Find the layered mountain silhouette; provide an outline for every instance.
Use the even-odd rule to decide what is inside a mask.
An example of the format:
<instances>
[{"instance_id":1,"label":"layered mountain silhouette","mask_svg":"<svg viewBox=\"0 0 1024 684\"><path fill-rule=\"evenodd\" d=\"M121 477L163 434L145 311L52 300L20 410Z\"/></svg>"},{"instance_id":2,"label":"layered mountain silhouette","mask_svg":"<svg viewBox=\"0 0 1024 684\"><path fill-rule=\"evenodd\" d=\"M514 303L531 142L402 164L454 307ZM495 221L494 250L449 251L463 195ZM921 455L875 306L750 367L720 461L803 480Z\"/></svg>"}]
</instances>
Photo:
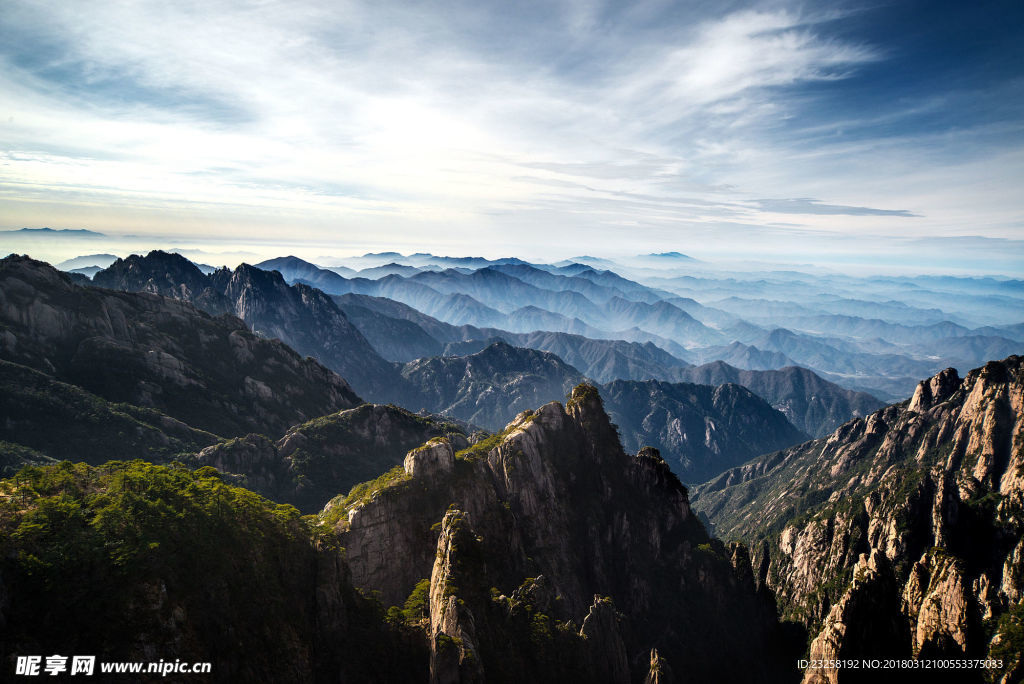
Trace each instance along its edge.
<instances>
[{"instance_id":1,"label":"layered mountain silhouette","mask_svg":"<svg viewBox=\"0 0 1024 684\"><path fill-rule=\"evenodd\" d=\"M241 319L259 336L279 338L300 353L315 357L322 363L342 375L363 394L385 398L398 369L382 358L322 291L303 285L288 285L279 273L263 270L244 264L231 271L225 268L206 275L181 255L155 251L144 257L136 256L120 259L93 278L97 286L136 292L151 292L187 301L212 314L229 312Z\"/></svg>"},{"instance_id":2,"label":"layered mountain silhouette","mask_svg":"<svg viewBox=\"0 0 1024 684\"><path fill-rule=\"evenodd\" d=\"M226 436L266 430L282 431L294 423L362 403L344 379L313 360L301 356L281 342L254 335L240 319L230 315L211 316L186 302L148 293L124 293L74 285L68 277L44 263L13 255L0 261L0 358L38 370L113 402L124 402L160 411L195 428Z\"/></svg>"},{"instance_id":3,"label":"layered mountain silhouette","mask_svg":"<svg viewBox=\"0 0 1024 684\"><path fill-rule=\"evenodd\" d=\"M242 681L796 681L854 681L860 673L795 669L796 659L911 658L1001 663L985 670L901 672L905 680L1014 681L1021 679L1024 506L1024 365L1015 355L962 374L949 368L918 384L911 399L888 407L797 366L747 371L721 361L689 366L711 348L745 359L811 359L843 378L898 378L931 360L904 355L905 344L963 356L1005 350L1019 340L1019 326L951 323L928 308L930 290L948 280L832 279L835 286L920 290L913 304L887 303L887 313L909 308L920 323L838 321L858 314L865 299L807 294L801 326L836 324L833 330L755 326L683 293L697 282L731 297L750 280L664 278L657 289L581 263L537 267L518 260L456 260L423 255L367 255L357 277L329 277L291 258L275 265L353 289L333 296L275 271L245 265L206 273L175 254L120 259L90 282L18 255L0 261L0 439L1 621L10 653L91 652L112 660L164 658L212 661L219 676ZM505 320L527 317L634 332L631 340L448 322L374 290L379 286ZM979 279L956 296L972 303L1012 296L1015 285ZM825 281L781 271L764 275L764 292ZM705 335L717 340L689 350L661 335ZM339 368L360 379L355 392ZM497 299L504 288L522 300Z\"/></svg>"},{"instance_id":4,"label":"layered mountain silhouette","mask_svg":"<svg viewBox=\"0 0 1024 684\"><path fill-rule=\"evenodd\" d=\"M848 390L823 379L808 369L792 366L772 371L745 371L720 361L693 367L650 342L644 343L595 339L564 333L545 331L514 333L496 329L449 325L397 302L383 298L349 294L335 299L338 305L378 349L388 350L394 360L408 360L437 355L461 356L478 352L498 340L509 344L554 353L585 376L602 383L618 379L675 381L715 385L729 382L747 387L782 412L798 428L814 436L825 435L850 418L866 415L884 404L867 393Z\"/></svg>"}]
</instances>

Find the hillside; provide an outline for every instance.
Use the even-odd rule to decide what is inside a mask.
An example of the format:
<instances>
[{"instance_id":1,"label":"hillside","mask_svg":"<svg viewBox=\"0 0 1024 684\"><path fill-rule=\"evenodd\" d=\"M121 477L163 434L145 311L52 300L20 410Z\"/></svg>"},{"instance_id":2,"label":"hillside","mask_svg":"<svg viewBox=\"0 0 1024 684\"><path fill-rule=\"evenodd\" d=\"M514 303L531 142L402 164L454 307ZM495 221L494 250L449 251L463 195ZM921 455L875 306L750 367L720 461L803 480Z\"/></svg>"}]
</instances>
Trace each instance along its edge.
<instances>
[{"instance_id":1,"label":"hillside","mask_svg":"<svg viewBox=\"0 0 1024 684\"><path fill-rule=\"evenodd\" d=\"M619 429L624 447L633 453L645 445L658 448L677 476L687 483L702 482L757 455L805 441L807 436L792 425L785 416L745 388L732 384L714 386L679 383L624 381L618 380L600 387L607 411Z\"/></svg>"},{"instance_id":2,"label":"hillside","mask_svg":"<svg viewBox=\"0 0 1024 684\"><path fill-rule=\"evenodd\" d=\"M127 293L74 285L68 277L44 263L13 255L0 261L0 359L34 368L66 383L76 385L106 400L156 409L190 426L222 436L232 436L254 431L282 432L293 424L362 403L344 380L312 359L304 358L284 344L254 335L241 320L232 316L211 316L188 303L149 293Z\"/></svg>"},{"instance_id":3,"label":"hillside","mask_svg":"<svg viewBox=\"0 0 1024 684\"><path fill-rule=\"evenodd\" d=\"M813 638L811 657L882 657L963 658L1006 657L1008 681L1018 681L1024 672L1019 655L1024 642L1011 625L1019 624L1024 581L1024 369L1021 357L1010 357L974 370L961 379L952 368L920 383L912 399L848 423L827 438L766 455L726 472L695 490L694 504L712 520L717 534L725 539L742 539L754 546L759 582L776 592L784 616L806 624ZM958 681L981 681L982 673L964 673Z\"/></svg>"},{"instance_id":4,"label":"hillside","mask_svg":"<svg viewBox=\"0 0 1024 684\"><path fill-rule=\"evenodd\" d=\"M180 255L154 251L143 257L135 255L115 261L108 269L96 274L93 281L97 286L132 292L147 291L193 303L199 308L213 314L229 312L241 319L258 336L279 339L301 354L311 356L352 383L360 395L384 401L392 399L388 393L397 375L396 368L380 357L359 331L352 325L329 297L319 290L306 285L288 285L280 274L243 264L232 271L223 267L206 276L193 264Z\"/></svg>"}]
</instances>

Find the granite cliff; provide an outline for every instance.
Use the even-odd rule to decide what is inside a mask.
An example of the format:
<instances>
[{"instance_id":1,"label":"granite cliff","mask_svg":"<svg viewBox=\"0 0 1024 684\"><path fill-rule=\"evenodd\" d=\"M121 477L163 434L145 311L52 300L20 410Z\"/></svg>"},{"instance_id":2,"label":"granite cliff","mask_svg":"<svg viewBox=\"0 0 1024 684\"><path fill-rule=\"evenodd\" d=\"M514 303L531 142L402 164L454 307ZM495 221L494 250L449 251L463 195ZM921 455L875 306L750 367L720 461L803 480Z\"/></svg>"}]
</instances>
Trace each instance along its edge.
<instances>
[{"instance_id":1,"label":"granite cliff","mask_svg":"<svg viewBox=\"0 0 1024 684\"><path fill-rule=\"evenodd\" d=\"M774 605L755 590L749 558L742 546L729 548L710 538L689 508L687 492L655 450L646 448L634 457L624 453L595 388L581 384L565 406L552 402L535 411L524 411L498 435L458 452L442 437L408 453L403 467L332 501L320 515L323 525L336 529L346 550L354 585L380 596L385 605L409 603L419 586L428 590L432 681L634 681L650 674L652 654L698 680L761 681L786 679L780 633L775 622Z\"/></svg>"},{"instance_id":2,"label":"granite cliff","mask_svg":"<svg viewBox=\"0 0 1024 684\"><path fill-rule=\"evenodd\" d=\"M951 368L919 384L912 399L845 424L827 438L764 456L725 473L696 489L695 506L708 515L720 537L744 539L753 546L758 583L775 591L783 616L801 622L811 634L810 656L818 658L858 657L1004 658L1004 668L998 672L956 671L956 681L983 681L987 675L1002 681L1019 681L1024 674L1020 655L1024 642L1021 626L1024 572L1024 358L1013 356L972 371L962 378ZM807 672L805 682L857 680L857 672Z\"/></svg>"}]
</instances>

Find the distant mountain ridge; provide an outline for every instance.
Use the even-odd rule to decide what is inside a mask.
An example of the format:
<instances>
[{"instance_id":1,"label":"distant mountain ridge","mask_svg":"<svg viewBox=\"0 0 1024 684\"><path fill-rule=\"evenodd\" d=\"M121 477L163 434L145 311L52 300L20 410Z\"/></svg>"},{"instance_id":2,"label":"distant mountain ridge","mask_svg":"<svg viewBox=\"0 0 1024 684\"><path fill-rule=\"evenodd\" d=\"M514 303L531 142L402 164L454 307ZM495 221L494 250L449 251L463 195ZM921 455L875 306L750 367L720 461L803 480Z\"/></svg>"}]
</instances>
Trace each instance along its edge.
<instances>
[{"instance_id":1,"label":"distant mountain ridge","mask_svg":"<svg viewBox=\"0 0 1024 684\"><path fill-rule=\"evenodd\" d=\"M885 403L868 394L845 389L825 380L808 369L794 366L769 371L744 371L721 361L681 370L678 375L680 380L709 385L733 383L746 387L778 409L798 428L816 437L824 436L853 417L863 417L881 408Z\"/></svg>"},{"instance_id":2,"label":"distant mountain ridge","mask_svg":"<svg viewBox=\"0 0 1024 684\"><path fill-rule=\"evenodd\" d=\"M212 311L231 310L263 334L280 337L301 352L312 355L334 369L353 378L370 398L451 414L499 430L515 413L509 406L560 398L568 387L587 377L603 382L620 379L702 382L721 377L725 370L703 375L683 370L687 364L652 345L609 340L594 340L565 333L509 333L496 329L446 324L398 302L356 294L336 296L333 301L301 284L288 286L279 275L244 265L231 272L223 269L206 277L181 256L155 252L146 257L128 257L98 276L95 283L157 292L200 303ZM546 391L513 399L507 393L520 385L489 384L493 407L500 407L506 396L508 407L453 413L452 406L468 407L473 401L427 393L415 373L383 360L361 329L395 360L416 359L456 351L462 354L480 351L493 339L552 352L568 358L574 370L556 373L559 379L552 384L534 374L531 381L550 388ZM816 399L800 396L799 383L786 393L770 382L759 382L757 374L732 375L719 382L734 382L749 387L786 413L798 428L812 435L824 434L839 423L867 410L865 404L854 406L849 403L856 395L819 380L813 383ZM696 322L686 314L664 303L629 302L616 296L607 301L621 311L634 312L637 306L648 316L667 315L687 324ZM297 268L309 266L296 258L277 260L276 265ZM506 277L496 271L482 276L483 281ZM406 283L405 279L388 275L381 282ZM451 348L452 343L475 339L474 343ZM354 315L355 327L342 312L347 309Z\"/></svg>"},{"instance_id":3,"label":"distant mountain ridge","mask_svg":"<svg viewBox=\"0 0 1024 684\"><path fill-rule=\"evenodd\" d=\"M888 398L899 398L912 390L916 378L949 364L969 367L992 355L1023 351L1024 340L1008 329L973 331L936 308L926 309L890 298L875 306L853 290L856 280L825 277L824 281L842 283L838 293L815 292L798 303L791 300L793 288L804 288L815 282L815 276L787 271L770 272L762 280L718 279L705 276L644 280L645 285L581 263L535 264L481 261L478 269L501 272L547 291L573 290L602 307L608 294L618 292L618 297L653 306L672 306L673 311L660 313L635 307L595 315L592 309L553 308L543 297L501 299L458 280L477 274L455 269L446 276L407 272L386 283L369 280L343 285L344 290L398 299L426 313L452 323L500 328L521 333L544 330L634 341L651 341L686 362L701 363L720 359L748 370L772 370L795 364L807 366L849 388L874 391ZM743 297L716 298L703 289L710 285L743 290ZM440 288L470 298L462 303L457 319ZM390 257L409 268L422 268L429 260ZM749 299L750 291L762 290L780 299ZM956 343L953 338L972 335L979 338L974 344ZM688 289L657 285L679 281L693 283ZM778 328L794 334L791 340L776 339ZM931 337L951 338L943 344L926 344ZM891 279L868 279L871 284L893 283ZM738 317L742 313L769 330ZM501 316L518 306L506 321ZM1012 284L998 291L1015 291ZM425 278L434 278L428 290ZM435 279L448 278L446 286Z\"/></svg>"},{"instance_id":4,"label":"distant mountain ridge","mask_svg":"<svg viewBox=\"0 0 1024 684\"><path fill-rule=\"evenodd\" d=\"M783 415L746 388L729 383L716 386L650 381L645 382L617 380L599 387L608 413L619 428L624 448L634 452L645 446L657 447L683 482L698 483L715 476L727 468L744 462L753 456L781 447L805 441L808 436L796 428Z\"/></svg>"},{"instance_id":5,"label":"distant mountain ridge","mask_svg":"<svg viewBox=\"0 0 1024 684\"><path fill-rule=\"evenodd\" d=\"M197 428L225 436L244 434L251 430L283 430L297 422L359 404L361 400L341 377L311 359L303 358L282 343L253 335L242 321L232 316L211 316L188 303L145 293L126 293L73 285L70 278L47 264L12 255L0 261L0 358L34 368L114 402L124 402L154 408Z\"/></svg>"},{"instance_id":6,"label":"distant mountain ridge","mask_svg":"<svg viewBox=\"0 0 1024 684\"><path fill-rule=\"evenodd\" d=\"M695 344L722 340L720 335L673 305L663 301L657 292L612 273L588 269L571 276L554 274L519 260L498 260L468 274L452 269L441 271L421 271L406 277L394 274L375 280L357 277L350 279L293 258L262 261L261 267L281 267L283 276L291 282L307 282L323 288L326 293L340 295L354 293L388 298L407 304L426 314L455 325L469 324L481 327L509 327L507 315L519 322L517 332L531 332L541 326L563 332L577 332L592 337L610 337L605 331L647 325L655 332ZM315 275L309 269L318 269Z\"/></svg>"},{"instance_id":7,"label":"distant mountain ridge","mask_svg":"<svg viewBox=\"0 0 1024 684\"><path fill-rule=\"evenodd\" d=\"M75 269L96 266L101 268L106 268L118 258L112 254L94 254L90 255L85 255L66 260L55 265L59 270L68 271Z\"/></svg>"},{"instance_id":8,"label":"distant mountain ridge","mask_svg":"<svg viewBox=\"0 0 1024 684\"><path fill-rule=\"evenodd\" d=\"M714 385L733 383L746 387L783 412L798 429L815 436L822 436L853 417L865 415L881 407L884 403L865 393L848 390L821 378L808 369L789 367L774 371L744 371L721 361L693 367L649 342L643 344L618 340L597 340L565 333L539 331L526 334L463 326L451 326L391 300L351 294L335 298L343 310L354 312L350 317L374 344L390 345L398 334L408 346L392 352L416 358L440 354L461 356L478 352L498 340L517 346L552 352L589 378L605 383L615 380L657 380ZM396 319L411 325L398 332ZM732 349L743 348L737 343Z\"/></svg>"},{"instance_id":9,"label":"distant mountain ridge","mask_svg":"<svg viewBox=\"0 0 1024 684\"><path fill-rule=\"evenodd\" d=\"M511 418L526 408L564 397L571 388L586 379L576 370L551 353L514 347L503 342L497 342L472 355L457 357L436 357L410 362L403 367L402 375L412 388L406 400L412 408L425 408L429 411L453 416L493 431L500 431Z\"/></svg>"},{"instance_id":10,"label":"distant mountain ridge","mask_svg":"<svg viewBox=\"0 0 1024 684\"><path fill-rule=\"evenodd\" d=\"M195 265L180 255L154 251L143 257L134 255L116 262L92 278L95 285L119 290L152 292L192 303L213 314L232 312L259 334L280 339L300 353L312 356L344 377L362 393L386 400L398 368L384 360L348 320L327 295L307 285L288 285L277 271L265 271L243 263L233 271L223 268L208 275L203 274Z\"/></svg>"}]
</instances>

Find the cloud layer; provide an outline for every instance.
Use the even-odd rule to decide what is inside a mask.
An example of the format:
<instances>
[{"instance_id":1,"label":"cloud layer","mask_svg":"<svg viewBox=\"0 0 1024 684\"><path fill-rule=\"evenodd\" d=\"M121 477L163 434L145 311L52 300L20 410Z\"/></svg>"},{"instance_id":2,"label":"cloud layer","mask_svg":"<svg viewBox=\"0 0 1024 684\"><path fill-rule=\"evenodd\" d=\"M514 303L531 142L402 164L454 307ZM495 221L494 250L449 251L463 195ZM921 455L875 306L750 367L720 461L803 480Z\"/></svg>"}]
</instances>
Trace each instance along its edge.
<instances>
[{"instance_id":1,"label":"cloud layer","mask_svg":"<svg viewBox=\"0 0 1024 684\"><path fill-rule=\"evenodd\" d=\"M1012 97L1002 117L981 118L965 104L956 128L929 124L942 108L971 101L961 86L909 97L897 92L864 111L849 101L869 77L929 48L898 43L865 27L884 17L852 5L828 14L810 14L795 5L722 3L710 10L665 3L536 2L496 8L489 3L249 2L10 2L0 17L0 74L0 193L7 228L50 225L133 233L335 244L340 250L365 244L487 253L567 253L679 249L688 253L801 252L801 258L848 249L851 235L871 249L897 249L899 240L971 235L1008 240L1024 238L1019 193L1012 191L1024 170L1018 82L1008 76L995 86Z\"/></svg>"}]
</instances>

